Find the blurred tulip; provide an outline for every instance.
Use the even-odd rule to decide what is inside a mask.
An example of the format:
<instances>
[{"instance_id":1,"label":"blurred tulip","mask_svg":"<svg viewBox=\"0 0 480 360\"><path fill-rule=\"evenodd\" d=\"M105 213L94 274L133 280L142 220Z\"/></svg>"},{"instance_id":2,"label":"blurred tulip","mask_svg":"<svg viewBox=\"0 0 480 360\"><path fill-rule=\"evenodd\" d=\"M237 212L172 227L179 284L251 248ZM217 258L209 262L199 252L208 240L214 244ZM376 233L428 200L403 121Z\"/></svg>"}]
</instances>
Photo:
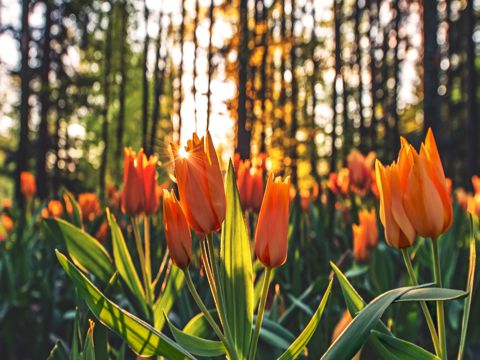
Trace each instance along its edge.
<instances>
[{"instance_id":1,"label":"blurred tulip","mask_svg":"<svg viewBox=\"0 0 480 360\"><path fill-rule=\"evenodd\" d=\"M155 156L146 157L142 149L139 151L137 157L135 152L130 148L125 148L124 163L124 180L122 198L122 211L130 216L136 216L143 213L150 214L156 213L159 205L158 198L156 195L156 164L157 160Z\"/></svg>"},{"instance_id":2,"label":"blurred tulip","mask_svg":"<svg viewBox=\"0 0 480 360\"><path fill-rule=\"evenodd\" d=\"M409 162L413 163L402 175L406 184L406 186L403 202L407 216L419 236L435 238L450 228L453 220L453 212L449 194L447 189L445 176L433 134L430 128L425 140L421 147L420 154L417 153L414 148L403 139L402 142L402 150Z\"/></svg>"},{"instance_id":3,"label":"blurred tulip","mask_svg":"<svg viewBox=\"0 0 480 360\"><path fill-rule=\"evenodd\" d=\"M467 197L467 205L466 209L468 213L470 213L474 215L480 215L480 194L477 194L473 195L469 194Z\"/></svg>"},{"instance_id":4,"label":"blurred tulip","mask_svg":"<svg viewBox=\"0 0 480 360\"><path fill-rule=\"evenodd\" d=\"M357 193L362 195L366 193L370 188L371 184L371 173L376 156L375 152L370 152L366 157L361 153L355 149L350 152L347 158L349 173L349 178L351 187L353 191Z\"/></svg>"},{"instance_id":5,"label":"blurred tulip","mask_svg":"<svg viewBox=\"0 0 480 360\"><path fill-rule=\"evenodd\" d=\"M187 145L184 149L180 149L177 144L171 143L172 152L174 157L175 175L177 182L180 201L189 225L199 234L208 234L219 230L225 217L226 207L226 201L222 174L219 163L209 131L206 136L199 139L196 133L193 134L193 138L188 141Z\"/></svg>"},{"instance_id":6,"label":"blurred tulip","mask_svg":"<svg viewBox=\"0 0 480 360\"><path fill-rule=\"evenodd\" d=\"M101 213L101 208L99 200L95 193L83 193L78 195L78 204L81 211L82 215L83 222L92 221Z\"/></svg>"},{"instance_id":7,"label":"blurred tulip","mask_svg":"<svg viewBox=\"0 0 480 360\"><path fill-rule=\"evenodd\" d=\"M163 203L164 225L167 243L172 260L179 268L186 269L191 262L192 254L192 242L190 230L188 226L187 221L181 206L176 197L173 191L171 193L166 190L163 190Z\"/></svg>"},{"instance_id":8,"label":"blurred tulip","mask_svg":"<svg viewBox=\"0 0 480 360\"><path fill-rule=\"evenodd\" d=\"M480 194L480 177L476 175L474 175L471 180L474 190L475 194Z\"/></svg>"},{"instance_id":9,"label":"blurred tulip","mask_svg":"<svg viewBox=\"0 0 480 360\"><path fill-rule=\"evenodd\" d=\"M342 194L344 195L348 194L349 189L350 185L349 172L348 168L341 168L338 173L333 172L329 174L329 178L328 187L334 194Z\"/></svg>"},{"instance_id":10,"label":"blurred tulip","mask_svg":"<svg viewBox=\"0 0 480 360\"><path fill-rule=\"evenodd\" d=\"M353 237L353 251L354 257L357 262L361 262L368 259L368 230L365 226L354 224L352 225Z\"/></svg>"},{"instance_id":11,"label":"blurred tulip","mask_svg":"<svg viewBox=\"0 0 480 360\"><path fill-rule=\"evenodd\" d=\"M7 210L11 208L12 206L12 200L8 198L6 198L2 200L2 210Z\"/></svg>"},{"instance_id":12,"label":"blurred tulip","mask_svg":"<svg viewBox=\"0 0 480 360\"><path fill-rule=\"evenodd\" d=\"M368 246L372 248L376 247L378 240L378 230L377 226L376 213L374 208L369 211L364 209L359 212L358 216L359 220L359 225L366 229Z\"/></svg>"},{"instance_id":13,"label":"blurred tulip","mask_svg":"<svg viewBox=\"0 0 480 360\"><path fill-rule=\"evenodd\" d=\"M455 190L455 197L458 203L462 209L466 211L467 209L468 203L468 199L470 195L462 188L459 188Z\"/></svg>"},{"instance_id":14,"label":"blurred tulip","mask_svg":"<svg viewBox=\"0 0 480 360\"><path fill-rule=\"evenodd\" d=\"M12 231L14 227L14 223L12 218L6 214L2 214L1 217L2 226L7 233L11 232Z\"/></svg>"},{"instance_id":15,"label":"blurred tulip","mask_svg":"<svg viewBox=\"0 0 480 360\"><path fill-rule=\"evenodd\" d=\"M283 181L279 177L274 180L272 173L268 179L264 196L258 219L255 237L255 249L257 257L266 267L273 268L281 265L286 261L287 253L289 205L290 201L289 195L290 181L288 177Z\"/></svg>"},{"instance_id":16,"label":"blurred tulip","mask_svg":"<svg viewBox=\"0 0 480 360\"><path fill-rule=\"evenodd\" d=\"M103 221L100 226L95 235L95 239L96 239L101 243L102 243L106 242L108 235L109 226L107 221Z\"/></svg>"},{"instance_id":17,"label":"blurred tulip","mask_svg":"<svg viewBox=\"0 0 480 360\"><path fill-rule=\"evenodd\" d=\"M343 314L341 318L335 327L333 331L331 343L333 343L342 333L346 328L352 321L352 318L349 311L347 309ZM354 360L359 360L361 351L360 351L351 359Z\"/></svg>"},{"instance_id":18,"label":"blurred tulip","mask_svg":"<svg viewBox=\"0 0 480 360\"><path fill-rule=\"evenodd\" d=\"M42 209L42 217L46 217L59 218L63 213L63 206L61 202L57 200L50 200L48 203L46 208Z\"/></svg>"},{"instance_id":19,"label":"blurred tulip","mask_svg":"<svg viewBox=\"0 0 480 360\"><path fill-rule=\"evenodd\" d=\"M305 189L300 190L300 203L302 211L307 212L308 212L312 203L318 198L319 194L319 189L318 184L314 184L314 186L310 189L309 190Z\"/></svg>"},{"instance_id":20,"label":"blurred tulip","mask_svg":"<svg viewBox=\"0 0 480 360\"><path fill-rule=\"evenodd\" d=\"M36 186L35 177L30 173L26 171L24 171L20 173L21 192L24 196L27 199L31 199L36 193Z\"/></svg>"},{"instance_id":21,"label":"blurred tulip","mask_svg":"<svg viewBox=\"0 0 480 360\"><path fill-rule=\"evenodd\" d=\"M405 248L412 245L416 237L416 232L407 216L403 205L402 198L403 187L401 183L406 183L406 179L401 179L400 165L394 162L389 166L384 167L378 159L376 162L376 174L380 200L380 218L384 227L385 237L388 244L393 247L398 248ZM404 167L409 164L402 162Z\"/></svg>"},{"instance_id":22,"label":"blurred tulip","mask_svg":"<svg viewBox=\"0 0 480 360\"><path fill-rule=\"evenodd\" d=\"M238 167L237 176L237 185L241 202L243 209L250 209L256 212L258 212L260 208L263 196L264 186L263 174L260 169L252 166L251 165L249 160L241 160Z\"/></svg>"}]
</instances>

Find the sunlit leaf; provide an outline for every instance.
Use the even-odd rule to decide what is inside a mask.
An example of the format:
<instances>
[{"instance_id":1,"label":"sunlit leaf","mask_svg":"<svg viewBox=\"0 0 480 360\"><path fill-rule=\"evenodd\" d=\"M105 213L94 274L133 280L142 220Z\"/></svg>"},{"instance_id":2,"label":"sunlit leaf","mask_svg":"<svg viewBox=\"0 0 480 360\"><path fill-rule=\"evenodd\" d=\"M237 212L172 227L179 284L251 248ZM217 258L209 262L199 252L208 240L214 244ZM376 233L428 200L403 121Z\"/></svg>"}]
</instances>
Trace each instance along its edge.
<instances>
[{"instance_id":1,"label":"sunlit leaf","mask_svg":"<svg viewBox=\"0 0 480 360\"><path fill-rule=\"evenodd\" d=\"M374 330L372 332L385 348L388 353L383 355L390 359L396 358L404 360L435 360L439 359L437 356L418 346L410 342L391 336L390 336L378 331Z\"/></svg>"},{"instance_id":2,"label":"sunlit leaf","mask_svg":"<svg viewBox=\"0 0 480 360\"><path fill-rule=\"evenodd\" d=\"M169 313L183 286L184 282L184 273L181 269L174 265L171 269L169 276L166 283L164 292L155 304L153 309L154 315L154 324L155 328L159 330L163 329L165 322L165 318L162 313Z\"/></svg>"},{"instance_id":3,"label":"sunlit leaf","mask_svg":"<svg viewBox=\"0 0 480 360\"><path fill-rule=\"evenodd\" d=\"M142 320L122 309L104 296L63 254L56 250L57 258L69 277L74 283L80 295L85 301L92 312L102 323L121 336L129 345L135 353L145 356L165 356L170 359L196 359L183 348Z\"/></svg>"}]
</instances>

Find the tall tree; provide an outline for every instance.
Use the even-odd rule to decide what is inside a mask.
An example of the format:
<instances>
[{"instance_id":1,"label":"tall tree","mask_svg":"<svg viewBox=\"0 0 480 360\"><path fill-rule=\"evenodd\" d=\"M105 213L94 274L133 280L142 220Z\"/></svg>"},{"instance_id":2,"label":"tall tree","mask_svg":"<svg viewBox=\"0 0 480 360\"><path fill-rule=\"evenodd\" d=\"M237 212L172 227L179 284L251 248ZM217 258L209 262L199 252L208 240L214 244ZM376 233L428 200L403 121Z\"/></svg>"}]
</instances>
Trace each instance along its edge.
<instances>
[{"instance_id":1,"label":"tall tree","mask_svg":"<svg viewBox=\"0 0 480 360\"><path fill-rule=\"evenodd\" d=\"M213 47L212 42L214 19L214 0L211 0L209 10L209 22L210 20L209 29L209 34L208 57L208 82L207 89L208 87L207 94L207 130L209 129L211 113L211 86L213 71L213 66L212 62L213 56Z\"/></svg>"},{"instance_id":2,"label":"tall tree","mask_svg":"<svg viewBox=\"0 0 480 360\"><path fill-rule=\"evenodd\" d=\"M126 90L126 85L128 80L127 73L126 49L127 41L128 6L127 0L122 0L120 11L121 9L120 46L119 52L120 62L120 80L118 97L119 101L119 106L117 130L117 146L115 152L115 158L117 162L117 179L121 179L122 169L122 158L123 142L125 122L125 112Z\"/></svg>"},{"instance_id":3,"label":"tall tree","mask_svg":"<svg viewBox=\"0 0 480 360\"><path fill-rule=\"evenodd\" d=\"M363 98L364 89L363 85L362 62L362 54L361 39L362 35L360 32L360 27L362 19L363 11L363 6L361 1L357 0L355 1L354 20L355 51L355 59L357 71L358 81L357 95L358 113L360 121L360 146L363 151L366 151L365 141L367 137L366 134L366 130L364 113Z\"/></svg>"},{"instance_id":4,"label":"tall tree","mask_svg":"<svg viewBox=\"0 0 480 360\"><path fill-rule=\"evenodd\" d=\"M467 6L465 10L465 18L467 45L466 63L467 71L467 127L467 174L469 178L474 175L478 174L479 167L478 160L478 150L479 152L478 142L479 130L477 114L477 103L476 94L477 88L475 60L476 60L474 36L475 24L474 6L473 1L467 1Z\"/></svg>"},{"instance_id":5,"label":"tall tree","mask_svg":"<svg viewBox=\"0 0 480 360\"><path fill-rule=\"evenodd\" d=\"M182 0L181 6L182 10L182 21L180 25L179 39L180 41L180 49L181 55L179 69L178 78L179 82L178 89L178 138L179 144L181 140L182 120L182 116L181 109L182 111L183 93L182 81L183 79L183 73L184 51L184 41L186 9L185 4L185 0Z\"/></svg>"},{"instance_id":6,"label":"tall tree","mask_svg":"<svg viewBox=\"0 0 480 360\"><path fill-rule=\"evenodd\" d=\"M394 0L395 19L394 22L394 34L396 39L393 54L393 66L394 84L391 105L391 112L393 119L393 128L391 141L392 145L392 154L396 154L400 147L400 120L398 110L398 96L400 84L400 62L398 50L401 39L399 33L400 28L401 18L400 0Z\"/></svg>"},{"instance_id":7,"label":"tall tree","mask_svg":"<svg viewBox=\"0 0 480 360\"><path fill-rule=\"evenodd\" d=\"M148 29L149 11L146 0L144 0L144 11L145 33L142 69L142 128L142 147L147 150L148 115L149 88L148 81L148 60L149 38Z\"/></svg>"},{"instance_id":8,"label":"tall tree","mask_svg":"<svg viewBox=\"0 0 480 360\"><path fill-rule=\"evenodd\" d=\"M200 16L199 0L195 0L195 14L193 34L194 53L193 60L193 74L192 89L194 113L195 131L198 131L197 106L196 98L197 94L196 82L197 76L197 56L198 44L197 29Z\"/></svg>"},{"instance_id":9,"label":"tall tree","mask_svg":"<svg viewBox=\"0 0 480 360\"><path fill-rule=\"evenodd\" d=\"M23 203L23 197L21 196L20 177L21 172L27 170L27 163L29 147L29 126L30 108L29 104L30 88L30 72L29 61L30 39L29 12L30 0L22 0L21 31L20 42L21 58L20 79L21 83L20 110L20 131L17 153L16 186L16 197L22 207Z\"/></svg>"},{"instance_id":10,"label":"tall tree","mask_svg":"<svg viewBox=\"0 0 480 360\"><path fill-rule=\"evenodd\" d=\"M369 9L369 20L370 30L369 43L370 49L369 53L370 63L369 65L370 69L370 86L371 108L371 115L369 132L370 134L370 147L372 150L375 149L376 139L376 126L378 121L376 116L377 94L377 73L375 51L376 53L375 28L376 28L378 34L379 28L378 13L379 5L379 1L371 1Z\"/></svg>"},{"instance_id":11,"label":"tall tree","mask_svg":"<svg viewBox=\"0 0 480 360\"><path fill-rule=\"evenodd\" d=\"M439 98L438 90L439 82L438 72L439 61L438 56L437 31L438 25L437 0L423 0L423 28L424 50L423 58L424 82L424 101L423 105L424 111L424 127L425 131L431 128L436 134L440 127Z\"/></svg>"},{"instance_id":12,"label":"tall tree","mask_svg":"<svg viewBox=\"0 0 480 360\"><path fill-rule=\"evenodd\" d=\"M49 77L51 58L51 35L52 19L51 15L52 11L52 5L50 0L45 0L45 22L43 34L42 61L40 79L41 83L40 98L40 120L38 136L36 167L36 179L38 196L42 199L46 198L48 195L48 182L46 164L46 158L49 147L48 118L50 103L50 90Z\"/></svg>"},{"instance_id":13,"label":"tall tree","mask_svg":"<svg viewBox=\"0 0 480 360\"><path fill-rule=\"evenodd\" d=\"M102 139L104 146L101 159L100 172L100 197L104 199L105 191L107 164L108 159L107 158L109 144L108 131L108 122L110 99L110 75L111 69L112 43L112 17L113 11L109 11L106 15L108 20L107 27L105 31L104 51L103 85L103 95L104 101L102 109L102 116L103 120L102 127ZM109 0L110 10L112 7L112 2Z\"/></svg>"},{"instance_id":14,"label":"tall tree","mask_svg":"<svg viewBox=\"0 0 480 360\"><path fill-rule=\"evenodd\" d=\"M266 135L267 118L266 114L267 92L269 86L267 83L267 62L269 49L268 46L268 8L263 0L262 3L262 15L261 22L262 24L261 29L262 33L261 36L262 58L260 69L260 82L261 86L259 96L261 103L261 129L260 150L261 154L266 152L266 145L265 141Z\"/></svg>"},{"instance_id":15,"label":"tall tree","mask_svg":"<svg viewBox=\"0 0 480 360\"><path fill-rule=\"evenodd\" d=\"M248 0L240 0L240 18L239 31L240 35L238 56L240 61L238 62L239 68L238 96L237 117L237 135L235 152L239 153L241 159L248 159L250 156L251 129L247 127L247 90L248 70L249 50L248 43L249 39L248 20Z\"/></svg>"},{"instance_id":16,"label":"tall tree","mask_svg":"<svg viewBox=\"0 0 480 360\"><path fill-rule=\"evenodd\" d=\"M291 13L291 37L292 41L290 55L290 60L292 77L291 86L291 116L290 139L290 156L292 160L291 173L291 182L294 187L296 187L298 182L297 169L297 146L296 137L298 129L297 107L298 103L298 86L296 73L297 59L297 43L295 35L296 11L296 5L295 0L291 0L291 4L292 8Z\"/></svg>"},{"instance_id":17,"label":"tall tree","mask_svg":"<svg viewBox=\"0 0 480 360\"><path fill-rule=\"evenodd\" d=\"M150 143L150 152L153 153L155 152L155 141L157 134L157 130L158 122L160 115L160 98L162 94L163 86L163 73L165 68L165 64L160 70L161 53L161 49L163 24L163 6L159 13L159 28L157 36L156 49L155 63L154 78L154 105L152 115L152 123Z\"/></svg>"}]
</instances>

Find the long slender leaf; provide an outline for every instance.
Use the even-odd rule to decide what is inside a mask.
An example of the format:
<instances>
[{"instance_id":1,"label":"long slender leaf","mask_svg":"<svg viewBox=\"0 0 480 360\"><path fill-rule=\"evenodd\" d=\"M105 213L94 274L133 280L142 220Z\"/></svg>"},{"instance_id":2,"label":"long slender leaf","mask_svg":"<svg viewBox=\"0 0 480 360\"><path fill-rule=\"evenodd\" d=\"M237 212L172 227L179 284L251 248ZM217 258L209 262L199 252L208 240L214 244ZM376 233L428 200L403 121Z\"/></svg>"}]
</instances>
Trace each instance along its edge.
<instances>
[{"instance_id":1,"label":"long slender leaf","mask_svg":"<svg viewBox=\"0 0 480 360\"><path fill-rule=\"evenodd\" d=\"M316 311L311 319L305 328L300 335L291 345L279 358L279 360L285 360L296 359L304 349L310 340L314 333L320 321L322 316L330 294L333 282L333 277L332 277Z\"/></svg>"},{"instance_id":2,"label":"long slender leaf","mask_svg":"<svg viewBox=\"0 0 480 360\"><path fill-rule=\"evenodd\" d=\"M183 329L183 332L193 336L205 337L212 332L211 327L207 320L202 312L200 312L191 319ZM209 310L213 317L215 313L216 315L216 310Z\"/></svg>"},{"instance_id":3,"label":"long slender leaf","mask_svg":"<svg viewBox=\"0 0 480 360\"><path fill-rule=\"evenodd\" d=\"M472 215L470 219L471 223L471 233L470 246L469 269L466 289L468 292L468 296L465 300L463 315L462 320L462 326L459 349L457 359L459 360L463 359L466 341L467 337L467 333L469 318L474 286L474 282L476 263L476 243L474 227L474 220Z\"/></svg>"},{"instance_id":4,"label":"long slender leaf","mask_svg":"<svg viewBox=\"0 0 480 360\"><path fill-rule=\"evenodd\" d=\"M162 330L165 324L165 318L162 313L169 313L177 297L183 286L184 282L184 274L182 270L176 266L173 266L170 273L163 293L159 299L154 305L154 327L158 330Z\"/></svg>"},{"instance_id":5,"label":"long slender leaf","mask_svg":"<svg viewBox=\"0 0 480 360\"><path fill-rule=\"evenodd\" d=\"M69 277L74 283L80 295L85 301L92 312L102 323L121 336L129 345L136 354L147 356L165 356L170 359L196 359L183 348L142 320L122 309L104 296L63 254L56 250L57 258Z\"/></svg>"},{"instance_id":6,"label":"long slender leaf","mask_svg":"<svg viewBox=\"0 0 480 360\"><path fill-rule=\"evenodd\" d=\"M448 301L462 298L467 296L469 294L466 292L461 290L441 288L435 288L437 289L429 288L421 288L417 289L414 289L403 295L394 302L428 301Z\"/></svg>"},{"instance_id":7,"label":"long slender leaf","mask_svg":"<svg viewBox=\"0 0 480 360\"><path fill-rule=\"evenodd\" d=\"M175 327L171 322L165 314L166 321L177 343L179 344L193 355L213 357L216 356L220 356L224 355L226 350L224 344L220 341L211 340L202 338L194 335L189 334Z\"/></svg>"},{"instance_id":8,"label":"long slender leaf","mask_svg":"<svg viewBox=\"0 0 480 360\"><path fill-rule=\"evenodd\" d=\"M87 334L85 338L83 350L82 349L83 360L95 360L95 354L94 335L94 331L95 323L91 320L90 325L90 326L87 332Z\"/></svg>"},{"instance_id":9,"label":"long slender leaf","mask_svg":"<svg viewBox=\"0 0 480 360\"><path fill-rule=\"evenodd\" d=\"M94 238L84 231L63 220L59 219L46 218L42 220L48 228L50 235L56 237L57 240L59 237L63 240L58 243L64 242L67 250L75 265L85 272L93 274L106 284L115 271L114 265L110 256L102 245Z\"/></svg>"},{"instance_id":10,"label":"long slender leaf","mask_svg":"<svg viewBox=\"0 0 480 360\"><path fill-rule=\"evenodd\" d=\"M136 297L147 313L145 299L145 294L141 284L140 279L134 265L130 254L126 244L121 230L112 214L107 210L107 217L112 236L113 254L116 267L118 272L129 288Z\"/></svg>"},{"instance_id":11,"label":"long slender leaf","mask_svg":"<svg viewBox=\"0 0 480 360\"><path fill-rule=\"evenodd\" d=\"M78 203L72 193L65 189L63 189L62 193L64 198L65 204L66 205L67 205L67 201L70 202L71 208L72 209L71 220L74 225L80 228L84 227L83 226L82 215L81 210Z\"/></svg>"},{"instance_id":12,"label":"long slender leaf","mask_svg":"<svg viewBox=\"0 0 480 360\"><path fill-rule=\"evenodd\" d=\"M372 333L382 344L389 353L384 356L388 356L389 359L396 358L404 360L438 360L439 358L435 355L420 347L410 342L394 337L390 336L378 331L374 330L373 329Z\"/></svg>"},{"instance_id":13,"label":"long slender leaf","mask_svg":"<svg viewBox=\"0 0 480 360\"><path fill-rule=\"evenodd\" d=\"M66 350L63 344L60 340L58 340L48 356L47 360L69 360L69 358Z\"/></svg>"},{"instance_id":14,"label":"long slender leaf","mask_svg":"<svg viewBox=\"0 0 480 360\"><path fill-rule=\"evenodd\" d=\"M222 228L221 247L221 262L223 269L223 286L227 313L226 318L233 335L234 345L241 359L246 358L249 350L252 328L254 308L253 287L253 274L250 244L241 206L235 179L233 165L230 160L225 186L227 207L225 220Z\"/></svg>"}]
</instances>

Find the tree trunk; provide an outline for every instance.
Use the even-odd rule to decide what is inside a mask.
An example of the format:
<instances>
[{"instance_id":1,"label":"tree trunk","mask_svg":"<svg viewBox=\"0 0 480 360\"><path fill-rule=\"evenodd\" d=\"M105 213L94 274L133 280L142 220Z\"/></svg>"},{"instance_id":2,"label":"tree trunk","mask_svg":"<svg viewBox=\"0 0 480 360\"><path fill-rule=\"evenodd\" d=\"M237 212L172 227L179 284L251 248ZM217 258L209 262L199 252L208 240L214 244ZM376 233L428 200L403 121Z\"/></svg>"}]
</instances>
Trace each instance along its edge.
<instances>
[{"instance_id":1,"label":"tree trunk","mask_svg":"<svg viewBox=\"0 0 480 360\"><path fill-rule=\"evenodd\" d=\"M127 4L127 0L123 0L121 9L122 13L120 44L120 74L121 78L119 86L119 108L117 130L117 145L115 153L115 159L117 163L117 179L120 180L122 176L123 160L122 152L123 148L123 142L125 119L125 105L127 76L126 51L127 31L128 13Z\"/></svg>"},{"instance_id":2,"label":"tree trunk","mask_svg":"<svg viewBox=\"0 0 480 360\"><path fill-rule=\"evenodd\" d=\"M296 56L296 49L297 49L294 31L296 19L295 18L295 0L292 0L291 4L292 8L291 17L291 39L292 43L291 47L290 58L292 78L291 88L291 118L290 141L290 154L292 162L291 171L291 182L294 187L297 188L298 179L297 174L297 147L296 136L298 128L297 110L298 92L298 85L296 77L296 65L297 61Z\"/></svg>"},{"instance_id":3,"label":"tree trunk","mask_svg":"<svg viewBox=\"0 0 480 360\"><path fill-rule=\"evenodd\" d=\"M330 172L336 171L336 160L337 150L335 145L336 141L337 109L336 111L337 99L337 82L341 75L340 40L340 18L338 13L339 11L338 6L339 8L338 0L334 0L333 6L334 24L335 58L335 76L333 81L332 98L332 110L333 114L332 123L332 133L331 135L332 145L330 163Z\"/></svg>"},{"instance_id":4,"label":"tree trunk","mask_svg":"<svg viewBox=\"0 0 480 360\"><path fill-rule=\"evenodd\" d=\"M424 72L424 129L425 133L431 127L435 134L439 132L440 128L439 98L438 91L439 82L438 71L439 60L438 57L437 30L438 26L437 0L423 0L423 28L424 50L423 62Z\"/></svg>"},{"instance_id":5,"label":"tree trunk","mask_svg":"<svg viewBox=\"0 0 480 360\"><path fill-rule=\"evenodd\" d=\"M372 29L374 28L374 24L378 22L377 13L378 15L378 6L376 1L371 1L369 11L370 39L369 43L370 47L370 69L371 85L370 89L371 101L371 118L369 131L370 135L370 149L372 150L376 149L376 125L378 121L376 115L377 80L376 61L375 56L376 44Z\"/></svg>"},{"instance_id":6,"label":"tree trunk","mask_svg":"<svg viewBox=\"0 0 480 360\"><path fill-rule=\"evenodd\" d=\"M467 136L467 175L469 179L474 175L478 174L478 150L478 131L479 131L477 115L476 86L475 49L475 45L473 37L475 24L473 1L467 1L465 25L466 25L467 53L466 65L467 67Z\"/></svg>"},{"instance_id":7,"label":"tree trunk","mask_svg":"<svg viewBox=\"0 0 480 360\"><path fill-rule=\"evenodd\" d=\"M209 35L208 58L208 79L207 102L207 120L206 129L209 130L211 111L211 84L213 72L213 68L212 61L213 53L212 40L214 20L214 0L211 0L209 10L209 19L210 23L209 28Z\"/></svg>"},{"instance_id":8,"label":"tree trunk","mask_svg":"<svg viewBox=\"0 0 480 360\"><path fill-rule=\"evenodd\" d=\"M197 75L197 56L198 40L196 31L198 26L200 9L199 6L199 0L195 0L195 16L193 34L194 51L193 62L193 74L192 91L193 99L194 113L195 131L198 131L197 107L197 103L196 99L197 95L196 81Z\"/></svg>"},{"instance_id":9,"label":"tree trunk","mask_svg":"<svg viewBox=\"0 0 480 360\"><path fill-rule=\"evenodd\" d=\"M362 50L361 45L360 23L362 19L363 10L360 6L360 1L356 0L355 5L355 12L354 27L355 41L356 53L355 57L356 63L359 82L357 92L358 111L360 122L360 147L362 151L366 151L366 142L367 136L366 132L364 112L363 101L363 95L364 91L362 77Z\"/></svg>"},{"instance_id":10,"label":"tree trunk","mask_svg":"<svg viewBox=\"0 0 480 360\"><path fill-rule=\"evenodd\" d=\"M143 53L142 74L142 132L142 147L148 151L147 146L148 119L148 103L149 99L148 78L148 66L147 68L149 41L148 28L149 10L146 3L146 0L144 0L144 12L145 30L144 49Z\"/></svg>"},{"instance_id":11,"label":"tree trunk","mask_svg":"<svg viewBox=\"0 0 480 360\"><path fill-rule=\"evenodd\" d=\"M399 78L400 72L400 60L398 55L398 51L400 40L399 32L401 19L401 13L400 11L399 0L394 0L395 18L394 26L396 41L394 49L393 60L393 65L394 83L391 107L391 112L393 119L392 144L391 149L393 155L397 153L400 147L400 121L398 111Z\"/></svg>"},{"instance_id":12,"label":"tree trunk","mask_svg":"<svg viewBox=\"0 0 480 360\"><path fill-rule=\"evenodd\" d=\"M30 75L29 60L30 38L29 15L29 0L22 0L22 6L21 25L22 27L20 39L21 61L20 77L21 83L20 123L20 127L19 142L17 152L16 185L16 197L20 206L24 206L23 198L21 194L20 177L21 172L27 170L27 163L29 148L29 138L28 134L30 109L29 105L30 87Z\"/></svg>"},{"instance_id":13,"label":"tree trunk","mask_svg":"<svg viewBox=\"0 0 480 360\"><path fill-rule=\"evenodd\" d=\"M163 7L162 7L159 14L159 28L157 36L156 51L155 61L154 80L154 104L152 116L152 123L150 143L150 152L153 154L155 151L155 138L156 140L158 122L160 115L160 98L162 93L163 87L163 74L165 66L161 69L160 68L161 51L162 35L162 27L163 11Z\"/></svg>"},{"instance_id":14,"label":"tree trunk","mask_svg":"<svg viewBox=\"0 0 480 360\"><path fill-rule=\"evenodd\" d=\"M181 143L182 120L181 107L182 109L183 95L182 81L183 75L184 47L185 18L186 11L185 4L185 0L182 0L181 6L182 10L182 21L180 27L180 34L179 32L180 40L180 46L181 56L179 68L179 73L178 77L179 81L178 98L178 142Z\"/></svg>"},{"instance_id":15,"label":"tree trunk","mask_svg":"<svg viewBox=\"0 0 480 360\"><path fill-rule=\"evenodd\" d=\"M261 20L263 25L261 28L263 32L261 38L261 45L263 49L262 59L260 71L261 87L260 91L261 111L261 126L260 149L260 153L266 153L266 146L265 142L266 136L266 127L267 119L266 112L267 90L268 86L267 81L267 69L268 45L268 41L267 37L268 33L268 9L264 1L262 1L262 18Z\"/></svg>"},{"instance_id":16,"label":"tree trunk","mask_svg":"<svg viewBox=\"0 0 480 360\"><path fill-rule=\"evenodd\" d=\"M40 120L38 136L37 156L36 167L36 174L37 194L41 199L45 199L48 195L49 191L46 164L46 158L49 147L48 118L50 103L50 89L49 82L50 61L51 46L50 48L52 18L51 20L52 5L49 0L46 0L45 18L45 22L43 38L42 61L40 78L41 80L40 103Z\"/></svg>"},{"instance_id":17,"label":"tree trunk","mask_svg":"<svg viewBox=\"0 0 480 360\"><path fill-rule=\"evenodd\" d=\"M240 0L240 40L238 56L239 56L239 76L238 99L238 104L237 113L238 117L237 124L237 140L235 152L239 153L241 159L248 159L250 156L251 129L247 127L247 111L246 107L247 97L247 82L249 53L248 42L248 0Z\"/></svg>"},{"instance_id":18,"label":"tree trunk","mask_svg":"<svg viewBox=\"0 0 480 360\"><path fill-rule=\"evenodd\" d=\"M108 155L108 146L109 142L108 135L108 122L109 108L110 86L110 80L112 45L112 10L107 14L108 22L105 36L104 53L103 85L103 92L104 102L102 110L102 116L103 120L102 129L102 140L104 144L104 148L102 154L100 170L100 197L104 200L105 192L106 178ZM112 6L112 2L110 0L110 6Z\"/></svg>"}]
</instances>

